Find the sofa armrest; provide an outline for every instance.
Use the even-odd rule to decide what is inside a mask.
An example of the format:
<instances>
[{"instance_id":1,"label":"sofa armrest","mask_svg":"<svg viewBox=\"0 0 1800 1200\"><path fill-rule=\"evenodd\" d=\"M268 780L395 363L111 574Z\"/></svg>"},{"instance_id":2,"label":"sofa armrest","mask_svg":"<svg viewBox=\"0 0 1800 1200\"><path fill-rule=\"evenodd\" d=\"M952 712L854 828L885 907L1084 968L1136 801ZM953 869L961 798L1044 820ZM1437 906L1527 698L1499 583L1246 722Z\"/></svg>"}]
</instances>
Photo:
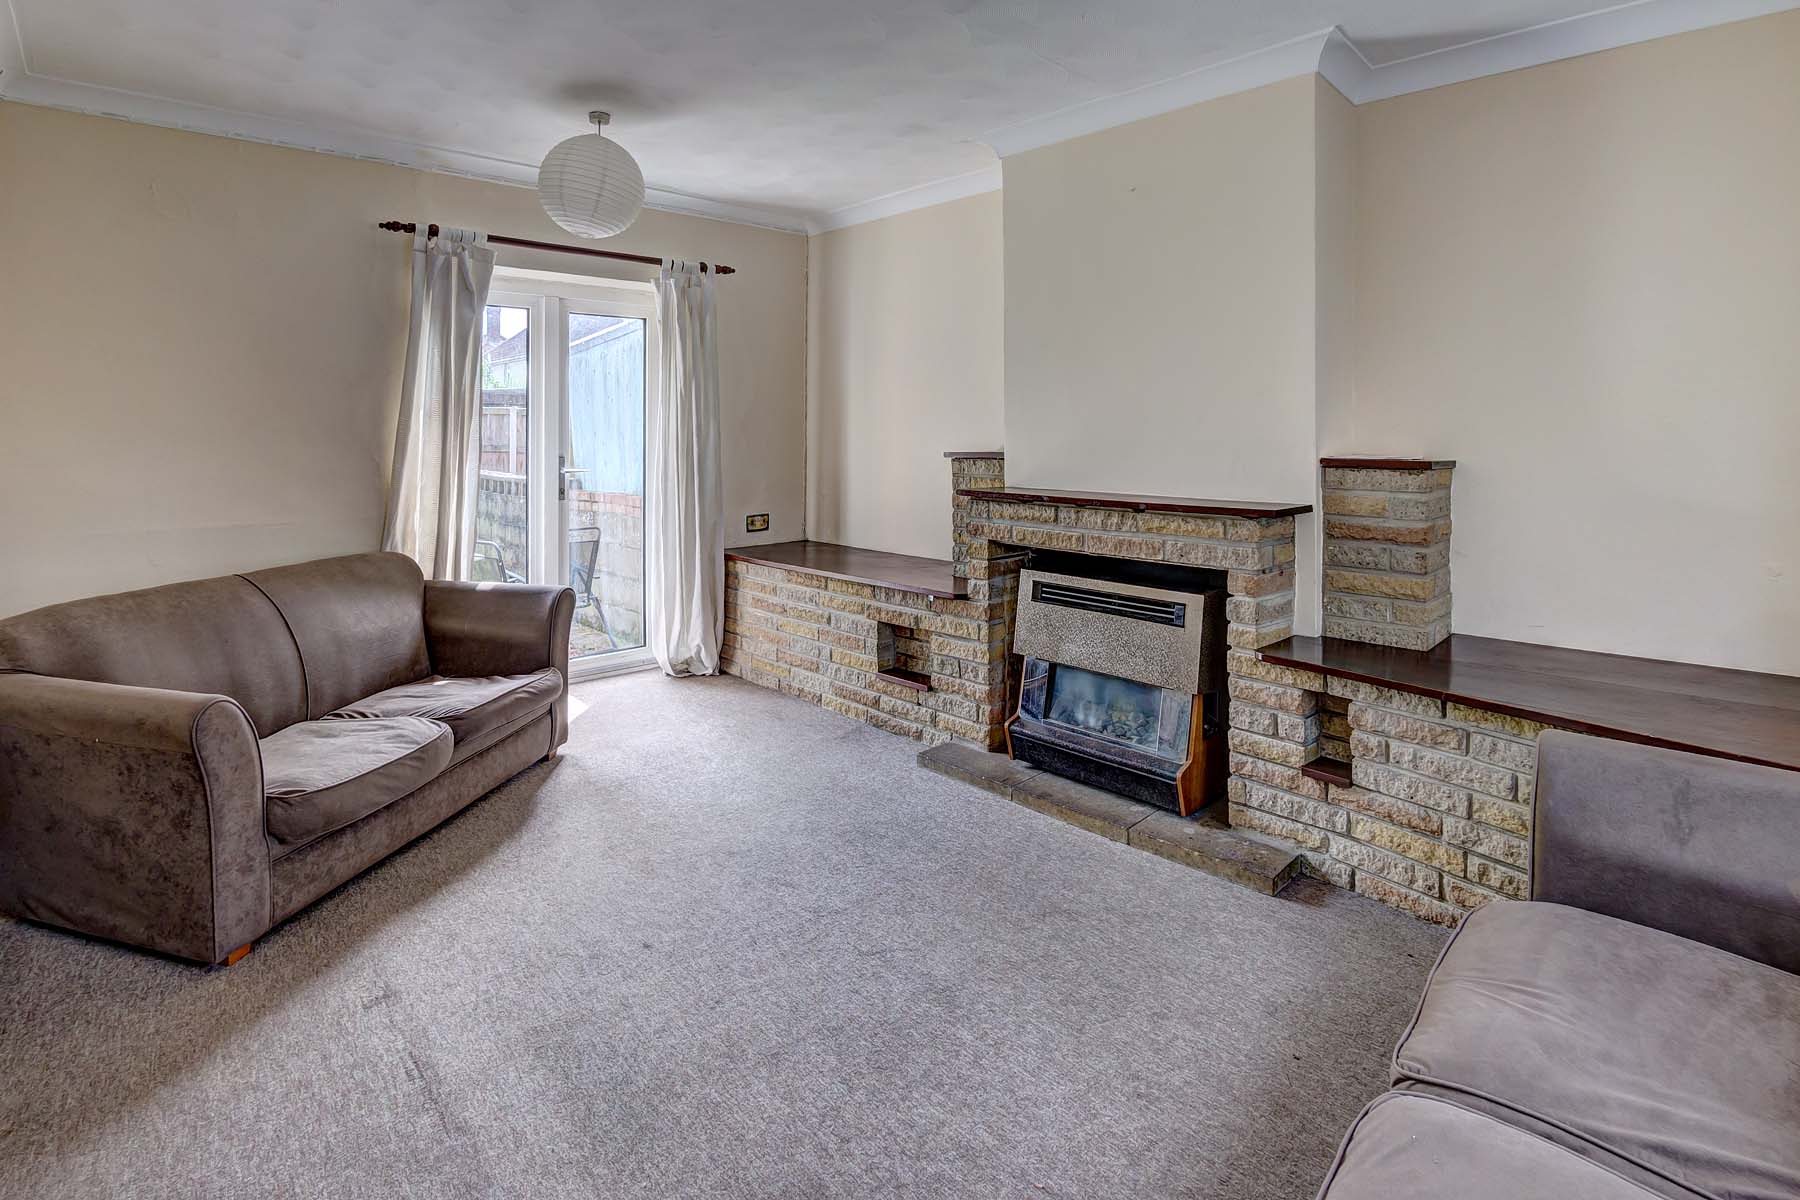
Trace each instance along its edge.
<instances>
[{"instance_id":1,"label":"sofa armrest","mask_svg":"<svg viewBox=\"0 0 1800 1200\"><path fill-rule=\"evenodd\" d=\"M1800 773L1547 729L1539 738L1531 898L1579 907L1686 937L1790 971L1800 972Z\"/></svg>"},{"instance_id":2,"label":"sofa armrest","mask_svg":"<svg viewBox=\"0 0 1800 1200\"><path fill-rule=\"evenodd\" d=\"M521 674L553 667L567 675L569 635L574 605L574 592L566 587L514 584L429 581L425 582L424 623L433 668L438 674L462 676Z\"/></svg>"},{"instance_id":3,"label":"sofa armrest","mask_svg":"<svg viewBox=\"0 0 1800 1200\"><path fill-rule=\"evenodd\" d=\"M566 741L569 640L575 596L569 587L517 584L426 581L424 599L424 625L433 670L442 675L471 676L522 674L554 667L563 677L563 689L554 705L556 718L551 751Z\"/></svg>"},{"instance_id":4,"label":"sofa armrest","mask_svg":"<svg viewBox=\"0 0 1800 1200\"><path fill-rule=\"evenodd\" d=\"M271 923L270 875L260 752L254 727L239 704L226 696L161 690L18 673L0 674L0 907L13 915L205 962L215 962L266 931Z\"/></svg>"}]
</instances>

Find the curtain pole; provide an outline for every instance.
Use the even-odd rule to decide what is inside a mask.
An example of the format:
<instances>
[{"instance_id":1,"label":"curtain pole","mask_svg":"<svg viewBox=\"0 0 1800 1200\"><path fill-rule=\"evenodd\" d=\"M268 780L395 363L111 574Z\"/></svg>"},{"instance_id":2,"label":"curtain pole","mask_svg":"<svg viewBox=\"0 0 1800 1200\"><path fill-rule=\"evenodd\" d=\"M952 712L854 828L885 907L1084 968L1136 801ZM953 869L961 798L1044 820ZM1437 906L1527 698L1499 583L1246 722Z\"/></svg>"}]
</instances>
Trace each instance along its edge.
<instances>
[{"instance_id":1,"label":"curtain pole","mask_svg":"<svg viewBox=\"0 0 1800 1200\"><path fill-rule=\"evenodd\" d=\"M548 242L493 234L489 234L486 239L491 243L545 251L583 255L659 266L663 260L653 256ZM392 232L413 233L418 229L416 223L390 220L378 223L378 228ZM735 269L725 265L700 263L702 271L710 270L717 275L727 275L736 273ZM427 227L427 236L436 238L439 233L439 226L430 223Z\"/></svg>"}]
</instances>

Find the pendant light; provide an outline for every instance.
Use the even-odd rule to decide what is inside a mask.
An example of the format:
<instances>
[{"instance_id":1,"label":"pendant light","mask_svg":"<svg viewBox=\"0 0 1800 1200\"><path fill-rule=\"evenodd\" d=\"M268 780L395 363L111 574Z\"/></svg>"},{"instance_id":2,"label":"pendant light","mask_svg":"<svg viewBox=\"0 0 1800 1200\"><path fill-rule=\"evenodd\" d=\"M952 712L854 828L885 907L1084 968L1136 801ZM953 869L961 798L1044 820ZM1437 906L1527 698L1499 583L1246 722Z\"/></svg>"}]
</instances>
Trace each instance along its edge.
<instances>
[{"instance_id":1,"label":"pendant light","mask_svg":"<svg viewBox=\"0 0 1800 1200\"><path fill-rule=\"evenodd\" d=\"M594 133L570 137L552 148L540 166L537 188L541 206L558 226L583 238L600 238L616 235L632 225L643 205L645 190L641 169L629 152L600 132L610 121L610 113L595 110L587 115L596 128Z\"/></svg>"}]
</instances>

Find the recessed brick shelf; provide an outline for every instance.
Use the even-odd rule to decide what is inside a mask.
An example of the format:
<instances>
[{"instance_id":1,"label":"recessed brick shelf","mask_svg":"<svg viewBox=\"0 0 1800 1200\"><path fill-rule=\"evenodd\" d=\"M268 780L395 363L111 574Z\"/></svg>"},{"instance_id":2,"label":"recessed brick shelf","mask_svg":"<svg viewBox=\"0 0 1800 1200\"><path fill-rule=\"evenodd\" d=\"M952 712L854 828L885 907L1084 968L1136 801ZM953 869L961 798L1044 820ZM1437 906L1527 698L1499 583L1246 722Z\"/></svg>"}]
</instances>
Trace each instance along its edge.
<instances>
[{"instance_id":1,"label":"recessed brick shelf","mask_svg":"<svg viewBox=\"0 0 1800 1200\"><path fill-rule=\"evenodd\" d=\"M1329 784L1345 787L1351 786L1353 782L1352 765L1348 760L1323 756L1312 760L1301 767L1301 771L1304 776Z\"/></svg>"},{"instance_id":2,"label":"recessed brick shelf","mask_svg":"<svg viewBox=\"0 0 1800 1200\"><path fill-rule=\"evenodd\" d=\"M928 673L898 667L881 669L876 672L881 678L921 692L931 690L930 677Z\"/></svg>"},{"instance_id":3,"label":"recessed brick shelf","mask_svg":"<svg viewBox=\"0 0 1800 1200\"><path fill-rule=\"evenodd\" d=\"M1263 660L1276 665L1364 683L1566 729L1774 767L1800 770L1800 678L1685 664L1457 634L1432 650L1419 652L1330 638L1296 637L1261 650Z\"/></svg>"}]
</instances>

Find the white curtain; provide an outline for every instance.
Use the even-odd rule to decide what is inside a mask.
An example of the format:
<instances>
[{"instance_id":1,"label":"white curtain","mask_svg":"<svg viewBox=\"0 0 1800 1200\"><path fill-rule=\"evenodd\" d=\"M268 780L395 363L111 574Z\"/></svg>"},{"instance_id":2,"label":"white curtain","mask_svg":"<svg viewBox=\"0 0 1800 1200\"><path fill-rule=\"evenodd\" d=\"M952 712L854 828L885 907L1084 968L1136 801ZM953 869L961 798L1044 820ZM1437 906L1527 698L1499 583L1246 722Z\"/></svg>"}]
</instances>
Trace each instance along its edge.
<instances>
[{"instance_id":1,"label":"white curtain","mask_svg":"<svg viewBox=\"0 0 1800 1200\"><path fill-rule=\"evenodd\" d=\"M662 669L669 675L710 675L718 672L724 605L724 536L720 466L719 401L713 275L693 264L665 259L657 285L661 346L659 391L650 399L647 431L645 579L649 613L648 646Z\"/></svg>"},{"instance_id":2,"label":"white curtain","mask_svg":"<svg viewBox=\"0 0 1800 1200\"><path fill-rule=\"evenodd\" d=\"M435 242L427 238L423 222L413 241L411 315L392 472L382 548L413 556L428 579L466 579L471 571L479 446L481 330L496 255L481 233L446 228Z\"/></svg>"}]
</instances>

